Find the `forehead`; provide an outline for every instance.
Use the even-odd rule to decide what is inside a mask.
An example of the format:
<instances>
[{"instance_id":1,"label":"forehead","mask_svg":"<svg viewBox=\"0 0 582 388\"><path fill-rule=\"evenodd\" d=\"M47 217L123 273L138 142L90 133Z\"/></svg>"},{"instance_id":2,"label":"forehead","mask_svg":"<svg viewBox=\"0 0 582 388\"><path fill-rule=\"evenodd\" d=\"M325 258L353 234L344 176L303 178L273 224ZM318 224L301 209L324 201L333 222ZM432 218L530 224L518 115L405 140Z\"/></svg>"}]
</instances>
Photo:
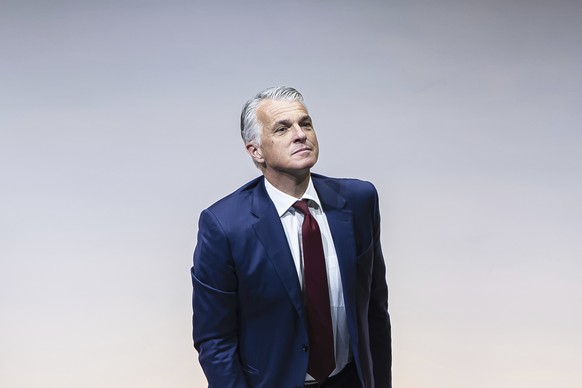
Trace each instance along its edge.
<instances>
[{"instance_id":1,"label":"forehead","mask_svg":"<svg viewBox=\"0 0 582 388\"><path fill-rule=\"evenodd\" d=\"M282 120L295 120L307 116L308 114L307 110L303 104L299 101L275 100L268 99L261 101L257 108L257 119L264 125L269 126L272 124Z\"/></svg>"}]
</instances>

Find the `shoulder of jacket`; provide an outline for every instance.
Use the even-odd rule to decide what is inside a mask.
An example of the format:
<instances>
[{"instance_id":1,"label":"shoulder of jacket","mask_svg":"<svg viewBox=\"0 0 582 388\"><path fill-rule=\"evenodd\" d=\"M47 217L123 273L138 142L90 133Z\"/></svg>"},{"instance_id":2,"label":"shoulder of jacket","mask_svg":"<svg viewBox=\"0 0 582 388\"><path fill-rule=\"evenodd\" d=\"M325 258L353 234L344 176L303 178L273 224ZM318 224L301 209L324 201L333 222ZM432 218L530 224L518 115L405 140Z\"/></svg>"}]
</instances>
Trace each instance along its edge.
<instances>
[{"instance_id":1,"label":"shoulder of jacket","mask_svg":"<svg viewBox=\"0 0 582 388\"><path fill-rule=\"evenodd\" d=\"M245 201L249 200L253 192L262 182L264 176L260 176L248 182L231 193L222 198L215 202L206 209L212 212L216 213L221 211L221 209L228 209L232 212L232 208L244 208Z\"/></svg>"},{"instance_id":2,"label":"shoulder of jacket","mask_svg":"<svg viewBox=\"0 0 582 388\"><path fill-rule=\"evenodd\" d=\"M325 184L335 189L339 192L353 192L357 195L358 194L369 193L376 193L376 188L372 183L368 181L355 178L341 178L331 177L325 176L320 174L312 173L312 179L320 183Z\"/></svg>"}]
</instances>

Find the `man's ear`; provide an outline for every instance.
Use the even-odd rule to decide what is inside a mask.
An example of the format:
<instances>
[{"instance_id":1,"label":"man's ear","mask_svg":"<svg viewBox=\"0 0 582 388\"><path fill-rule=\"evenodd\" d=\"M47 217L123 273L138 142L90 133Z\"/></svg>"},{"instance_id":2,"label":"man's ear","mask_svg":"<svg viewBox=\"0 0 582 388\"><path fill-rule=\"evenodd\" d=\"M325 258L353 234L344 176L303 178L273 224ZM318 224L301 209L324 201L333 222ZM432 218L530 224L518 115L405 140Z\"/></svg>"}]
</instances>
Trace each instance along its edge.
<instances>
[{"instance_id":1,"label":"man's ear","mask_svg":"<svg viewBox=\"0 0 582 388\"><path fill-rule=\"evenodd\" d=\"M256 163L262 164L264 161L264 157L263 159L262 154L259 146L258 146L254 143L247 143L246 146L247 151Z\"/></svg>"}]
</instances>

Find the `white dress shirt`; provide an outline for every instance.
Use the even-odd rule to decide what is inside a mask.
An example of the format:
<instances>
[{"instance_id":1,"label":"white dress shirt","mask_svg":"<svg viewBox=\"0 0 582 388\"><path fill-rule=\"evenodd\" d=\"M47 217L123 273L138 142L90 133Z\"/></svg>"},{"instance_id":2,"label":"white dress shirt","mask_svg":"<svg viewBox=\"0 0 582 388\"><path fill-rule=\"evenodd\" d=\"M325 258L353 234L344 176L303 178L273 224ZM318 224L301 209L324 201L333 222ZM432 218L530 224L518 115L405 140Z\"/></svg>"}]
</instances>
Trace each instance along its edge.
<instances>
[{"instance_id":1,"label":"white dress shirt","mask_svg":"<svg viewBox=\"0 0 582 388\"><path fill-rule=\"evenodd\" d=\"M300 199L307 199L310 212L318 223L322 237L322 241L326 264L326 268L328 280L331 315L335 348L335 357L336 367L331 375L339 373L348 363L350 358L349 337L342 285L337 255L327 219L310 177L308 188ZM303 290L303 260L301 238L302 240L302 226L304 215L300 212L295 210L292 206L298 199L279 190L265 179L265 185L268 194L275 206L283 226L298 275L299 282ZM305 381L312 381L315 379L308 374Z\"/></svg>"}]
</instances>

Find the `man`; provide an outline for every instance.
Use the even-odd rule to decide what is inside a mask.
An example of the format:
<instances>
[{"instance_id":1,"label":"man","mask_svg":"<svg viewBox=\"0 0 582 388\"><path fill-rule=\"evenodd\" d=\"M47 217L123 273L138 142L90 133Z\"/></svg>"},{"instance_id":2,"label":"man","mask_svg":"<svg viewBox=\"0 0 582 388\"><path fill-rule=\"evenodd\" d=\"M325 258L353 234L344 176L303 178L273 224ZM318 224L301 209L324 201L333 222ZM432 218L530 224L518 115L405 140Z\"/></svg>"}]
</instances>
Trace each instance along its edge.
<instances>
[{"instance_id":1,"label":"man","mask_svg":"<svg viewBox=\"0 0 582 388\"><path fill-rule=\"evenodd\" d=\"M244 105L241 117L241 130L246 149L263 174L216 203L201 213L192 273L193 289L193 335L200 362L211 388L243 387L282 388L300 387L391 388L391 344L390 323L387 307L388 292L385 277L385 265L381 250L378 196L371 183L350 179L334 179L310 173L318 159L319 149L313 125L300 93L289 87L268 88Z\"/></svg>"}]
</instances>

